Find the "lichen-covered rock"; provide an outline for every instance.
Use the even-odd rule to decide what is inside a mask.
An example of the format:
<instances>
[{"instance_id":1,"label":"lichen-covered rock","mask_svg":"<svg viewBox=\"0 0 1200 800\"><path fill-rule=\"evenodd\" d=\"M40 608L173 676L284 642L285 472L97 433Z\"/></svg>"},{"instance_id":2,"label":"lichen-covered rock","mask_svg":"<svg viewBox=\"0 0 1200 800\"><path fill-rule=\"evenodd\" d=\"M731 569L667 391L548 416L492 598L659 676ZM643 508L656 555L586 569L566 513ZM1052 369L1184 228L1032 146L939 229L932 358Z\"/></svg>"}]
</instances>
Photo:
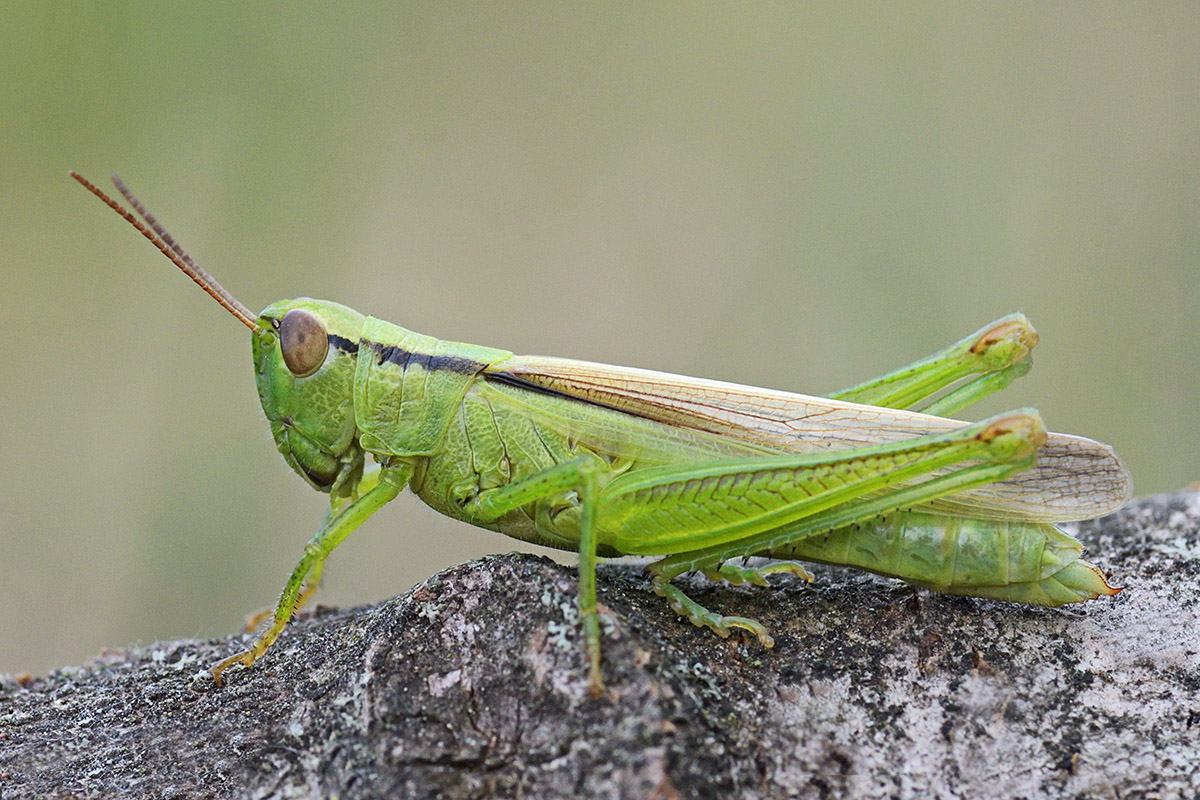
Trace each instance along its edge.
<instances>
[{"instance_id":1,"label":"lichen-covered rock","mask_svg":"<svg viewBox=\"0 0 1200 800\"><path fill-rule=\"evenodd\" d=\"M813 585L785 576L769 589L733 588L698 579L684 585L711 608L761 619L775 635L775 649L694 628L671 612L634 567L615 565L601 570L606 696L591 699L576 622L574 571L541 558L519 555L489 558L443 571L401 597L370 609L319 610L294 624L264 659L217 689L198 672L237 646L230 640L168 643L103 654L89 664L25 682L0 678L0 797L509 797L666 798L791 797L1194 797L1200 793L1200 495L1184 494L1143 500L1108 518L1079 526L1092 558L1128 589L1119 595L1062 611L937 595L847 570L819 568Z\"/></svg>"}]
</instances>

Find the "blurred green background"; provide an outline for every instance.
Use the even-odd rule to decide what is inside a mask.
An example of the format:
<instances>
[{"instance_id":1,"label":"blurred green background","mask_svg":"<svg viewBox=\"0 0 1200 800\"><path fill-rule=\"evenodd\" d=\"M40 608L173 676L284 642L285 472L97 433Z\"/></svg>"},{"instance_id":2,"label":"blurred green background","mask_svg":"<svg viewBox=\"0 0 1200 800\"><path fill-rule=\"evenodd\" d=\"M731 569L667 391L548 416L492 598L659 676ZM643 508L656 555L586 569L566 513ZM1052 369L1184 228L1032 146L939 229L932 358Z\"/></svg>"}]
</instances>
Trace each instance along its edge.
<instances>
[{"instance_id":1,"label":"blurred green background","mask_svg":"<svg viewBox=\"0 0 1200 800\"><path fill-rule=\"evenodd\" d=\"M329 298L422 332L509 349L626 364L819 394L925 354L1014 309L1028 313L1043 336L1034 373L971 415L1036 404L1051 427L1111 442L1130 464L1139 494L1172 491L1200 478L1200 4L1063 3L1059 4L669 4L582 6L412 4L342 5L322 11L304 3L0 5L1 300L7 345L0 378L3 515L0 519L0 671L35 671L83 661L106 646L236 631L247 612L270 604L321 517L324 499L291 474L274 449L255 396L246 332L128 227L65 176L72 167L99 182L118 172L191 252L251 309L296 294ZM342 604L383 600L460 559L514 548L514 542L447 521L405 495L356 534L332 558L321 601Z\"/></svg>"}]
</instances>

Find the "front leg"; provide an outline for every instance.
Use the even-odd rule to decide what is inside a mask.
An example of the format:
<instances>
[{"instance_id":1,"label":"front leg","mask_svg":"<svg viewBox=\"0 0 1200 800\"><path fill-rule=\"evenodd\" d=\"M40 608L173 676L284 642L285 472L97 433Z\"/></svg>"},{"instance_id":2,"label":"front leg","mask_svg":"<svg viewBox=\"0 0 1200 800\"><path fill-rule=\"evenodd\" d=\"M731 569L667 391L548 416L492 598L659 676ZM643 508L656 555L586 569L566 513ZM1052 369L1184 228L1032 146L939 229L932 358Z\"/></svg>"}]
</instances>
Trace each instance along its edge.
<instances>
[{"instance_id":1,"label":"front leg","mask_svg":"<svg viewBox=\"0 0 1200 800\"><path fill-rule=\"evenodd\" d=\"M281 633L297 607L311 592L319 578L325 560L331 551L376 511L399 494L412 477L413 467L405 462L397 466L385 467L379 472L378 482L369 490L328 518L320 530L306 545L303 556L283 589L275 611L273 623L259 635L248 649L223 660L209 670L217 686L221 685L223 671L237 663L249 666L271 646ZM306 580L309 588L305 590Z\"/></svg>"}]
</instances>

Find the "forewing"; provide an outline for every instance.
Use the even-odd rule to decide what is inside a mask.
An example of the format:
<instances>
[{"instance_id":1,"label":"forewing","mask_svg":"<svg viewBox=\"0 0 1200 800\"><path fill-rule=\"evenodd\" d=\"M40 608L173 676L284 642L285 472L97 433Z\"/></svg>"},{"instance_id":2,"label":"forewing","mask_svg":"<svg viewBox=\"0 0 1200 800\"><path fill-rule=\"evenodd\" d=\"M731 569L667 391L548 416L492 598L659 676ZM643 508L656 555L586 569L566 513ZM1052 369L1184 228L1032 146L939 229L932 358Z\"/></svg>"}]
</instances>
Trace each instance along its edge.
<instances>
[{"instance_id":1,"label":"forewing","mask_svg":"<svg viewBox=\"0 0 1200 800\"><path fill-rule=\"evenodd\" d=\"M862 405L780 391L647 370L542 356L515 356L493 365L488 374L506 381L667 424L690 428L788 452L821 452L885 443L950 430L968 423L909 411ZM1035 466L1011 479L933 502L930 506L947 512L991 518L1014 517L1043 521L1062 521L1091 518L1111 512L1124 503L1132 493L1128 471L1108 446L1082 437L1051 433L1040 451Z\"/></svg>"}]
</instances>

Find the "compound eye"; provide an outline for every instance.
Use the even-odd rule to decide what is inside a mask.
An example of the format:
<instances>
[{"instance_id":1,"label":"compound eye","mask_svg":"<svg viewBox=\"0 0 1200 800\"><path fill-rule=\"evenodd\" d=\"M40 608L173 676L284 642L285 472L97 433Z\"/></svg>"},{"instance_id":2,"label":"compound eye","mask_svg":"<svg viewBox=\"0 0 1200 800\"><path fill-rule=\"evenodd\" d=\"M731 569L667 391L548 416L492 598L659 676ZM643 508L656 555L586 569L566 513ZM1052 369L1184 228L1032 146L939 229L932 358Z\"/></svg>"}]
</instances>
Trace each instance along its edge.
<instances>
[{"instance_id":1,"label":"compound eye","mask_svg":"<svg viewBox=\"0 0 1200 800\"><path fill-rule=\"evenodd\" d=\"M315 372L324 361L328 350L328 336L322 323L314 314L301 309L289 310L283 317L279 327L282 353L287 368L297 377L305 377Z\"/></svg>"}]
</instances>

